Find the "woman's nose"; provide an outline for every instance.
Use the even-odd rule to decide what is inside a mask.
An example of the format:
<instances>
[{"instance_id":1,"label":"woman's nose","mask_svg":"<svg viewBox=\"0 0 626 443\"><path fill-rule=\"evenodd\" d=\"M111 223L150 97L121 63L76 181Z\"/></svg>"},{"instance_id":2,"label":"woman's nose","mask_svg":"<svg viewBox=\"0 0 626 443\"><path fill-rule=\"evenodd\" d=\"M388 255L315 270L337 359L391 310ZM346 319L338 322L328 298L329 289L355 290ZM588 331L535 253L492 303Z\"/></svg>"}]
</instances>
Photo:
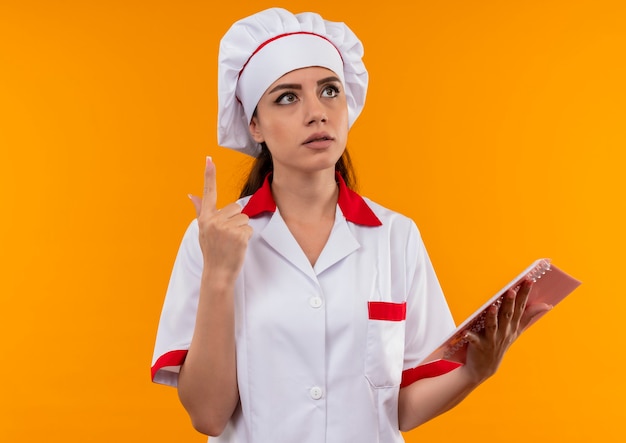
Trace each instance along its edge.
<instances>
[{"instance_id":1,"label":"woman's nose","mask_svg":"<svg viewBox=\"0 0 626 443\"><path fill-rule=\"evenodd\" d=\"M328 118L325 110L323 105L318 97L307 99L306 111L307 109L306 118L306 122L308 126L315 123L325 123Z\"/></svg>"}]
</instances>

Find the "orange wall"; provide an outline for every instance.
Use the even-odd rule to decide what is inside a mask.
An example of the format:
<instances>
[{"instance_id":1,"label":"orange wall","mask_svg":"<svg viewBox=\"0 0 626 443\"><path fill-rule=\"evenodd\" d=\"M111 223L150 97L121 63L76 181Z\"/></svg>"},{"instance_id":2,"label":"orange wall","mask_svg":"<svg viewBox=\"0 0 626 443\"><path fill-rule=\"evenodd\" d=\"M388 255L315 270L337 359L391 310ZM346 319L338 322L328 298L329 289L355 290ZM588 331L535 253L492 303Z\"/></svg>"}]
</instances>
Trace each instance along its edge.
<instances>
[{"instance_id":1,"label":"orange wall","mask_svg":"<svg viewBox=\"0 0 626 443\"><path fill-rule=\"evenodd\" d=\"M456 440L478 432L471 440L568 442L613 441L622 434L626 412L621 347L625 302L621 280L623 274L626 123L626 3L622 1L385 1L384 7L368 8L359 2L285 0L282 4L296 12L314 8L329 19L346 21L364 41L371 84L367 107L352 131L349 143L359 172L362 193L417 220L457 322L535 258L546 256L585 283L515 344L498 373L461 406L406 436L408 441ZM264 0L228 2L217 8L209 1L62 1L0 1L0 279L2 283L0 316L2 400L0 407L0 442L206 441L190 427L173 389L150 384L149 367L159 312L179 240L194 211L185 194L201 191L204 155L211 154L218 166L221 205L234 199L248 160L215 145L217 40L234 20L276 3Z\"/></svg>"}]
</instances>

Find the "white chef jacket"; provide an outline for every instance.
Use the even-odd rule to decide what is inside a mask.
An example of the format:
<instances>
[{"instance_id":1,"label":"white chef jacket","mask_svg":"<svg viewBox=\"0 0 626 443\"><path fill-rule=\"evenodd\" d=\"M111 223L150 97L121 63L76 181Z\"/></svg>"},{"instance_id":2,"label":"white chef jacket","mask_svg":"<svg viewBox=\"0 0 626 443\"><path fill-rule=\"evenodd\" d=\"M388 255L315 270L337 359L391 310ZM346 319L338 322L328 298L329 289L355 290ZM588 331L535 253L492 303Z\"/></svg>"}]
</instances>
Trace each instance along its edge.
<instances>
[{"instance_id":1,"label":"white chef jacket","mask_svg":"<svg viewBox=\"0 0 626 443\"><path fill-rule=\"evenodd\" d=\"M365 199L347 188L338 174L339 196L334 225L327 243L313 267L288 229L273 200L268 179L254 195L240 200L254 233L249 242L245 260L235 287L235 317L237 372L240 402L224 433L210 441L225 443L290 443L403 442L398 423L398 389L420 377L413 368L455 328L454 323L416 225L408 218ZM152 364L152 381L175 386L193 334L203 262L198 240L198 227L195 219L186 231L174 265L160 320ZM437 375L450 369L432 368L427 376Z\"/></svg>"}]
</instances>

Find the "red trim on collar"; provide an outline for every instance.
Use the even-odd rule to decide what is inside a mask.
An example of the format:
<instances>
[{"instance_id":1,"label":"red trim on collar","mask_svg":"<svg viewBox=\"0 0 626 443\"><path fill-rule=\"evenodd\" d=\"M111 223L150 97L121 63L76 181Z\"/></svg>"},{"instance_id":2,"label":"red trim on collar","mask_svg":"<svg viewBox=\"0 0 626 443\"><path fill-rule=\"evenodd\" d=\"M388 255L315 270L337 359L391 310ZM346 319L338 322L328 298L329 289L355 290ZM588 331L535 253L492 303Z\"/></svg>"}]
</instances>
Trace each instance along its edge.
<instances>
[{"instance_id":1,"label":"red trim on collar","mask_svg":"<svg viewBox=\"0 0 626 443\"><path fill-rule=\"evenodd\" d=\"M354 223L366 226L381 226L382 223L363 199L361 196L347 187L342 177L339 173L336 173L336 178L339 185L339 189L338 204L347 220Z\"/></svg>"},{"instance_id":2,"label":"red trim on collar","mask_svg":"<svg viewBox=\"0 0 626 443\"><path fill-rule=\"evenodd\" d=\"M270 174L265 177L263 184L250 198L248 202L242 210L242 212L252 218L257 216L265 212L275 212L276 206L271 191L269 180Z\"/></svg>"},{"instance_id":3,"label":"red trim on collar","mask_svg":"<svg viewBox=\"0 0 626 443\"><path fill-rule=\"evenodd\" d=\"M336 177L339 187L338 204L344 215L347 220L353 223L366 226L380 226L382 223L360 195L348 188L340 174L336 172ZM270 175L268 174L265 179L263 184L251 197L243 209L242 212L252 218L260 215L265 212L275 212L276 208L276 204L272 196L269 179Z\"/></svg>"}]
</instances>

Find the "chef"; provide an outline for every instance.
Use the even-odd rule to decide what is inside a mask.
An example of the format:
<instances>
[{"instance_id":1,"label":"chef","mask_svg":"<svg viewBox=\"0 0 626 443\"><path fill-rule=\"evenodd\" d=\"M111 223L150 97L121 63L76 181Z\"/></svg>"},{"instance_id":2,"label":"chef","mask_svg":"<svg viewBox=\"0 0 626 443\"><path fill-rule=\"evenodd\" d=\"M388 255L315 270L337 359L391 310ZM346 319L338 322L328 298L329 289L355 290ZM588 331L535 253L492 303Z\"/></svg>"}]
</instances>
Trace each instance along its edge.
<instances>
[{"instance_id":1,"label":"chef","mask_svg":"<svg viewBox=\"0 0 626 443\"><path fill-rule=\"evenodd\" d=\"M528 287L508 296L499 311L494 309L487 318L487 333L471 336L466 366L436 365L421 373L418 364L453 330L455 325L415 222L354 192L354 174L346 148L349 129L363 109L368 82L361 42L344 23L327 21L315 13L296 14L274 7L235 22L221 40L218 70L218 144L256 157L239 201L216 209L216 166L208 156L205 167L205 186L202 198L192 197L198 217L190 223L179 248L163 306L152 363L152 381L178 387L179 396L195 427L216 442L240 443L403 442L401 430L409 430L453 407L478 385L494 373L505 350L515 338Z\"/></svg>"}]
</instances>

